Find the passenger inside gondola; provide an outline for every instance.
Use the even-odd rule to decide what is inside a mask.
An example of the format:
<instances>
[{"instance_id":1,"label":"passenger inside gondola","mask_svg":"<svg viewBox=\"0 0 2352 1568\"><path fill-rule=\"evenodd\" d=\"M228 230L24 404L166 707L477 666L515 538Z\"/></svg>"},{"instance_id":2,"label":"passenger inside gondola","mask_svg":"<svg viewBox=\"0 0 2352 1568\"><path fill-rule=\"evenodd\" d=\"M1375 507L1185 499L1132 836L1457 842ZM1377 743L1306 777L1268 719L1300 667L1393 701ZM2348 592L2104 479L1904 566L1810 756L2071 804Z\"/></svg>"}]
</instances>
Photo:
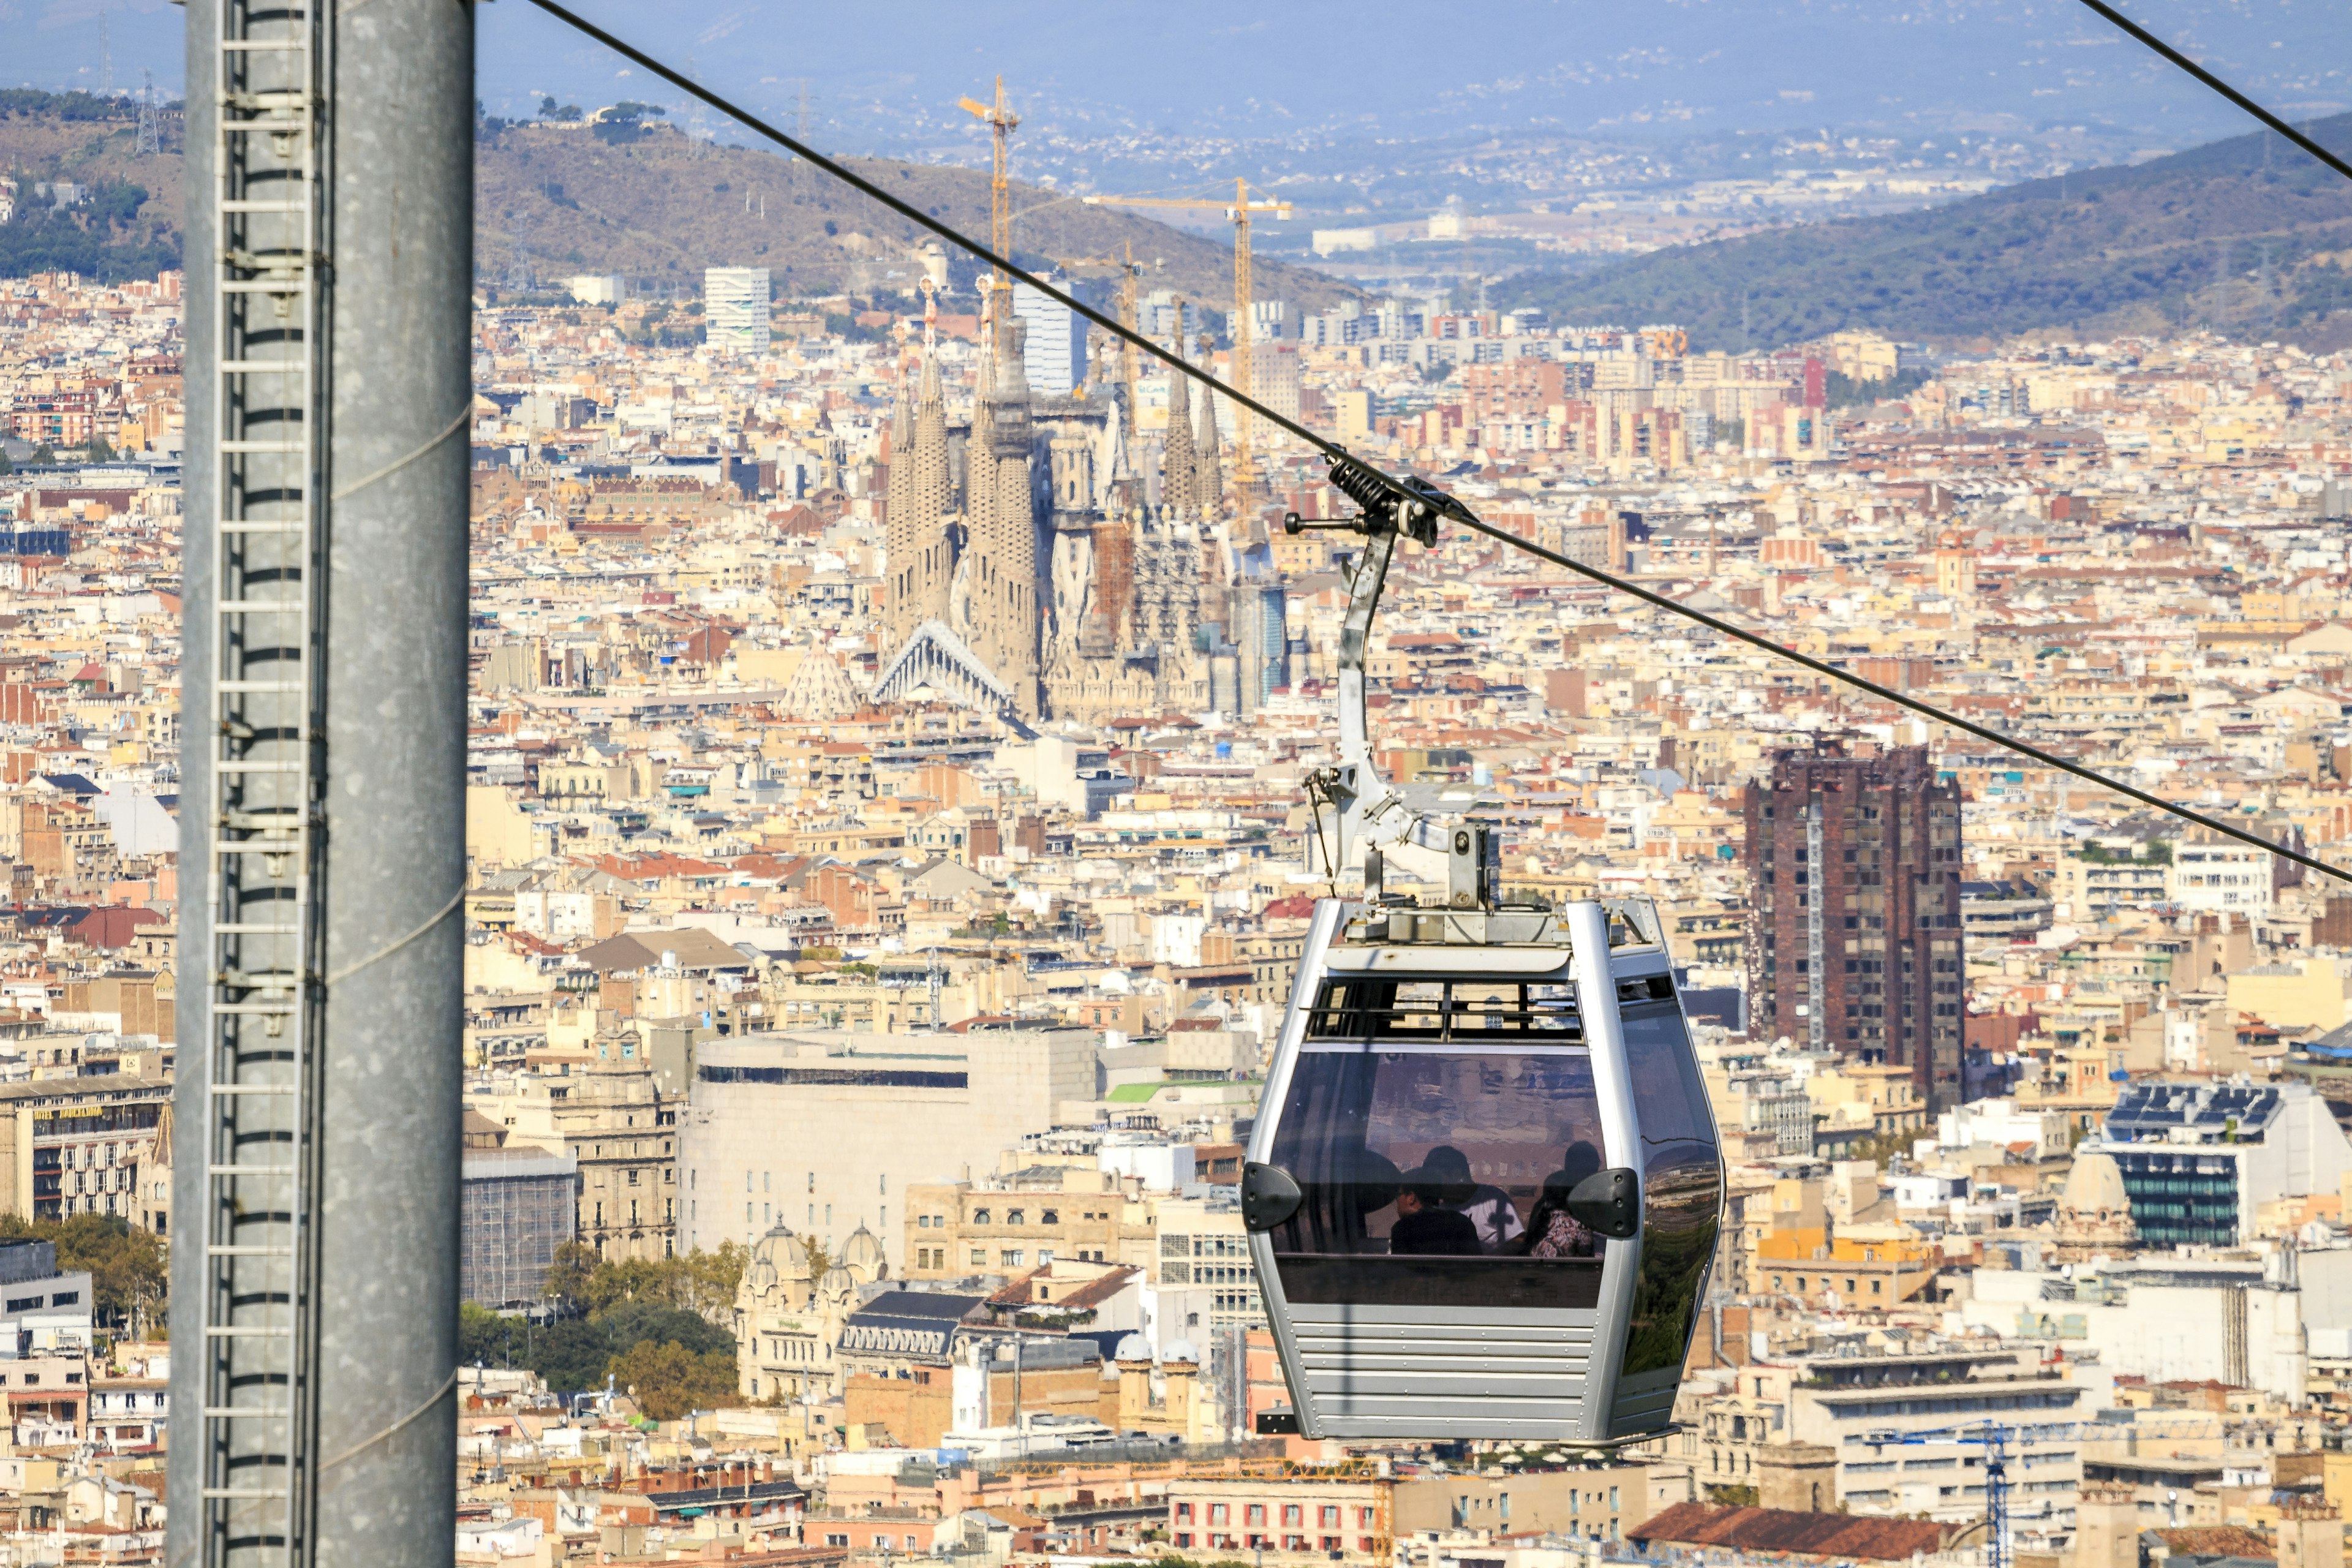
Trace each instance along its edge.
<instances>
[{"instance_id":1,"label":"passenger inside gondola","mask_svg":"<svg viewBox=\"0 0 2352 1568\"><path fill-rule=\"evenodd\" d=\"M1475 1224L1460 1210L1445 1205L1448 1196L1466 1196L1471 1184L1450 1183L1446 1173L1427 1165L1405 1173L1394 1202L1396 1216L1389 1234L1389 1251L1393 1255L1481 1256L1485 1251Z\"/></svg>"},{"instance_id":2,"label":"passenger inside gondola","mask_svg":"<svg viewBox=\"0 0 2352 1568\"><path fill-rule=\"evenodd\" d=\"M1272 1238L1286 1291L1293 1300L1388 1300L1399 1304L1590 1305L1602 1250L1563 1206L1574 1183L1601 1167L1601 1133L1591 1062L1580 1034L1555 1026L1563 1016L1528 988L1407 982L1335 998L1294 1069L1271 1160L1300 1184L1302 1205Z\"/></svg>"},{"instance_id":3,"label":"passenger inside gondola","mask_svg":"<svg viewBox=\"0 0 2352 1568\"><path fill-rule=\"evenodd\" d=\"M1590 1142L1580 1142L1567 1151L1561 1168L1546 1178L1517 1248L1528 1256L1538 1258L1588 1258L1597 1255L1599 1237L1567 1210L1567 1199L1579 1183L1604 1168L1600 1152Z\"/></svg>"},{"instance_id":4,"label":"passenger inside gondola","mask_svg":"<svg viewBox=\"0 0 2352 1568\"><path fill-rule=\"evenodd\" d=\"M1491 1255L1517 1250L1508 1245L1526 1231L1522 1217L1503 1188L1475 1181L1467 1155L1449 1145L1438 1145L1424 1156L1423 1167L1444 1188L1436 1202L1470 1220L1478 1241L1477 1252ZM1421 1248L1397 1248L1392 1242L1391 1250L1428 1250Z\"/></svg>"}]
</instances>

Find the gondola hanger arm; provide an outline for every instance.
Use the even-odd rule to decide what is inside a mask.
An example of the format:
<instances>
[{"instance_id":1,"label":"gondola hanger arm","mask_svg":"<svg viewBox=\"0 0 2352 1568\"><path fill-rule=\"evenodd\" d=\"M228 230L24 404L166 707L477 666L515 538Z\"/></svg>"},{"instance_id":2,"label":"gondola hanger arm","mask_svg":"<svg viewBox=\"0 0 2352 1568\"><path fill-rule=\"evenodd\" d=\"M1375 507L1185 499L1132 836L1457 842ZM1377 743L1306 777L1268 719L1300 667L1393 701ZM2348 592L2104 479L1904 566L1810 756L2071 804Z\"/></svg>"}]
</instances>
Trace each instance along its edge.
<instances>
[{"instance_id":1,"label":"gondola hanger arm","mask_svg":"<svg viewBox=\"0 0 2352 1568\"><path fill-rule=\"evenodd\" d=\"M1318 821L1309 845L1319 847L1328 863L1316 868L1336 882L1343 868L1354 864L1357 848L1378 853L1398 848L1446 852L1450 826L1412 807L1379 768L1370 743L1366 695L1367 663L1371 626L1399 539L1434 544L1436 516L1449 499L1431 487L1389 489L1375 471L1345 457L1333 464L1332 483L1362 508L1358 516L1334 524L1308 524L1293 512L1285 519L1285 531L1295 534L1314 527L1344 529L1361 535L1366 542L1349 578L1349 599L1342 620L1337 670L1339 736L1336 763L1310 773L1306 784ZM1367 861L1366 895L1377 899L1381 876Z\"/></svg>"}]
</instances>

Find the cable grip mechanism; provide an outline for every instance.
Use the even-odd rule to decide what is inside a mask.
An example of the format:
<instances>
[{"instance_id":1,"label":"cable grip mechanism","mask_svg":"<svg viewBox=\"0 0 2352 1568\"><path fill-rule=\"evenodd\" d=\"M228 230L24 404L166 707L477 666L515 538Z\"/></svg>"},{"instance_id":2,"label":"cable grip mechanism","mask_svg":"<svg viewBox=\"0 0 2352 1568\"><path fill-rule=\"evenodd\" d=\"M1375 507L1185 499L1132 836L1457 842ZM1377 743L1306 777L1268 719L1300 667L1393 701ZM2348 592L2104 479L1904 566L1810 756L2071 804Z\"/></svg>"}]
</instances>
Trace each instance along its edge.
<instances>
[{"instance_id":1,"label":"cable grip mechanism","mask_svg":"<svg viewBox=\"0 0 2352 1568\"><path fill-rule=\"evenodd\" d=\"M1339 530L1370 535L1391 532L1431 548L1436 543L1438 517L1453 510L1453 500L1428 481L1416 476L1393 480L1354 458L1343 455L1330 458L1332 485L1362 509L1359 516L1330 521L1310 521L1293 511L1284 516L1284 531L1292 536L1309 530Z\"/></svg>"}]
</instances>

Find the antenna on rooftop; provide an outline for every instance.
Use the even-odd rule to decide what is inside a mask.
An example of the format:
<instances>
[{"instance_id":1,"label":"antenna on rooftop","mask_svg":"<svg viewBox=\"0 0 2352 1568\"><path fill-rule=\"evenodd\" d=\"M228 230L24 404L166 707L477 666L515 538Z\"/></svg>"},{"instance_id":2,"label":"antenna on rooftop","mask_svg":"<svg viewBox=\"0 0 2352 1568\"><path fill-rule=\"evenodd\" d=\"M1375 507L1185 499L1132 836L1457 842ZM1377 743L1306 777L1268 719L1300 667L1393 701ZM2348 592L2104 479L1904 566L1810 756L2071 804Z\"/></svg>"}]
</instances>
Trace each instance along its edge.
<instances>
[{"instance_id":1,"label":"antenna on rooftop","mask_svg":"<svg viewBox=\"0 0 2352 1568\"><path fill-rule=\"evenodd\" d=\"M111 97L113 92L113 80L111 72L110 24L109 13L102 8L100 15L100 96Z\"/></svg>"}]
</instances>

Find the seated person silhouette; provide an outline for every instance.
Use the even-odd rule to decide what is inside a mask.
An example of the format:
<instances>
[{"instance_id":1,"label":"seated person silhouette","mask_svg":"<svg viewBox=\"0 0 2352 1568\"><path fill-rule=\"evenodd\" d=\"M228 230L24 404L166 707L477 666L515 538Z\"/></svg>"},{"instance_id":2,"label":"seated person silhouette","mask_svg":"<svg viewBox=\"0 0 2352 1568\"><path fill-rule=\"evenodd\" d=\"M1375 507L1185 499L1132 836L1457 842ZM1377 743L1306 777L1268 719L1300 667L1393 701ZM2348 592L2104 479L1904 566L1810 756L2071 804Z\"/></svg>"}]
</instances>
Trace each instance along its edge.
<instances>
[{"instance_id":1,"label":"seated person silhouette","mask_svg":"<svg viewBox=\"0 0 2352 1568\"><path fill-rule=\"evenodd\" d=\"M1518 1249L1534 1258L1587 1258L1598 1256L1599 1237L1566 1210L1568 1197L1580 1182L1602 1169L1601 1155L1591 1143L1580 1140L1565 1152L1562 1167L1545 1179Z\"/></svg>"},{"instance_id":2,"label":"seated person silhouette","mask_svg":"<svg viewBox=\"0 0 2352 1568\"><path fill-rule=\"evenodd\" d=\"M1429 1150L1423 1165L1445 1185L1435 1201L1472 1220L1484 1252L1492 1254L1517 1250L1508 1245L1522 1234L1524 1223L1507 1194L1501 1187L1476 1183L1467 1156L1454 1146L1442 1144Z\"/></svg>"},{"instance_id":3,"label":"seated person silhouette","mask_svg":"<svg viewBox=\"0 0 2352 1568\"><path fill-rule=\"evenodd\" d=\"M1391 1227L1389 1241L1391 1255L1454 1256L1481 1256L1483 1251L1475 1225L1465 1215L1442 1205L1441 1199L1447 1187L1443 1176L1424 1166L1404 1173L1395 1201L1398 1217Z\"/></svg>"}]
</instances>

